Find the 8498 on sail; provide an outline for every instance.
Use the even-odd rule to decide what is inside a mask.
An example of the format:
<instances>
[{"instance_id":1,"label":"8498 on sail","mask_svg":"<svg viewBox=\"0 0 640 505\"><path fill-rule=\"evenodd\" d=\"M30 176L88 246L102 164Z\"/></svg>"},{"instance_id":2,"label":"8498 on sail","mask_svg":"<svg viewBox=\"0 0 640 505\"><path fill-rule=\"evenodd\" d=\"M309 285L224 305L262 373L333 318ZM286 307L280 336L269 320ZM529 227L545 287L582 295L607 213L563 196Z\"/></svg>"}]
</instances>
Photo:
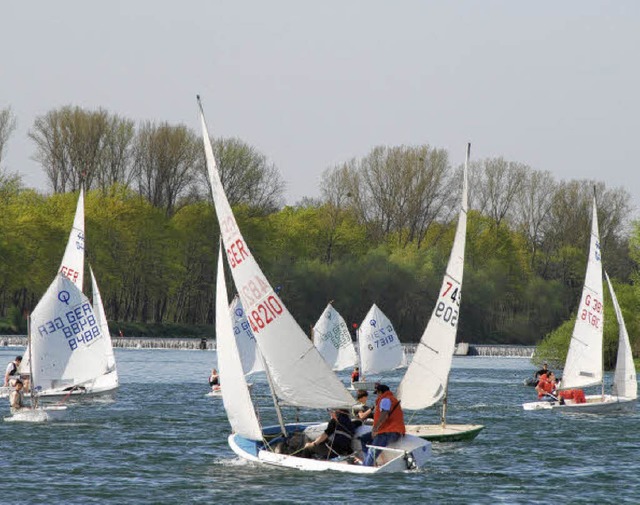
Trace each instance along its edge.
<instances>
[{"instance_id":1,"label":"8498 on sail","mask_svg":"<svg viewBox=\"0 0 640 505\"><path fill-rule=\"evenodd\" d=\"M94 314L90 302L85 302L69 310L61 317L57 317L37 327L41 337L52 336L58 332L62 333L66 339L72 351L78 348L80 344L88 345L101 336L100 329Z\"/></svg>"}]
</instances>

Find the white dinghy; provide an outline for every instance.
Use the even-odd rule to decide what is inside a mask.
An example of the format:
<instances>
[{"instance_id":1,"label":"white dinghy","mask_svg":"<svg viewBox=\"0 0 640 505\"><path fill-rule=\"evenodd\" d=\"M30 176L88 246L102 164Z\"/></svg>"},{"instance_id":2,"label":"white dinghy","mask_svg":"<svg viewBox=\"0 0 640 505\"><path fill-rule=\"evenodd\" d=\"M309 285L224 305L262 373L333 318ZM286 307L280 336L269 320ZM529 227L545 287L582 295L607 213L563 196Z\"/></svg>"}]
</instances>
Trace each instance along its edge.
<instances>
[{"instance_id":1,"label":"white dinghy","mask_svg":"<svg viewBox=\"0 0 640 505\"><path fill-rule=\"evenodd\" d=\"M334 408L350 408L353 402L351 396L295 321L269 283L251 253L238 227L225 193L218 173L202 108L198 99L207 166L215 206L226 256L238 292L265 365L265 371L274 400L279 425L263 428L258 420L246 382L227 308L228 304L221 254L219 255L216 306L216 326L219 370L226 384L222 389L224 406L234 432L229 438L229 445L236 454L245 459L265 464L304 470L332 470L363 474L419 468L426 463L430 450L430 443L412 435L403 437L397 442L379 451L378 466L368 467L350 463L350 459L334 460L318 460L277 452L276 448L290 440L292 435L312 426L322 428L326 423L303 423L285 424L280 405L285 403L289 406L321 409Z\"/></svg>"},{"instance_id":2,"label":"white dinghy","mask_svg":"<svg viewBox=\"0 0 640 505\"><path fill-rule=\"evenodd\" d=\"M584 285L561 382L561 395L563 390L583 388L597 385L601 385L601 393L584 396L586 401L579 403L571 399L564 399L557 401L538 401L523 404L524 410L558 410L563 412L604 413L622 411L636 408L637 388L636 374L628 335L617 299L607 275L610 291L619 326L619 343L612 394L605 394L603 375L603 346L604 310L601 253L598 228L596 200L594 195L590 248Z\"/></svg>"},{"instance_id":3,"label":"white dinghy","mask_svg":"<svg viewBox=\"0 0 640 505\"><path fill-rule=\"evenodd\" d=\"M461 202L456 231L450 257L436 304L430 319L418 344L413 358L398 388L398 397L404 410L421 410L432 406L442 399L442 408L441 423L434 424L407 425L407 432L434 441L448 442L473 439L485 427L481 425L455 425L447 423L446 416L448 381L455 349L455 343L459 317L464 261L468 204L467 199L467 173L471 144L467 144Z\"/></svg>"},{"instance_id":4,"label":"white dinghy","mask_svg":"<svg viewBox=\"0 0 640 505\"><path fill-rule=\"evenodd\" d=\"M371 376L406 366L406 358L402 344L391 322L375 303L373 305L357 330L360 366L360 373L364 380L351 383L351 389L373 390L376 381L365 380Z\"/></svg>"},{"instance_id":5,"label":"white dinghy","mask_svg":"<svg viewBox=\"0 0 640 505\"><path fill-rule=\"evenodd\" d=\"M346 323L342 317L333 306L330 301L313 328L313 340L314 344L329 366L335 371L343 370L350 367L354 367L357 363L357 357L350 333Z\"/></svg>"},{"instance_id":6,"label":"white dinghy","mask_svg":"<svg viewBox=\"0 0 640 505\"><path fill-rule=\"evenodd\" d=\"M115 359L105 313L101 297L95 277L91 271L94 317L97 324L100 328L102 337L90 346L90 352L96 354L96 362L104 364L94 370L90 377L80 380L71 376L71 369L67 371L67 376L64 381L59 378L54 378L52 382L40 384L42 388L37 394L41 400L66 398L70 396L93 396L113 393L119 385ZM84 193L81 187L76 210L73 225L58 274L65 277L82 292L84 277L85 228L84 223ZM28 374L30 369L29 349L26 350L27 360L23 359L20 369L21 374ZM57 344L64 348L68 343L61 340Z\"/></svg>"}]
</instances>

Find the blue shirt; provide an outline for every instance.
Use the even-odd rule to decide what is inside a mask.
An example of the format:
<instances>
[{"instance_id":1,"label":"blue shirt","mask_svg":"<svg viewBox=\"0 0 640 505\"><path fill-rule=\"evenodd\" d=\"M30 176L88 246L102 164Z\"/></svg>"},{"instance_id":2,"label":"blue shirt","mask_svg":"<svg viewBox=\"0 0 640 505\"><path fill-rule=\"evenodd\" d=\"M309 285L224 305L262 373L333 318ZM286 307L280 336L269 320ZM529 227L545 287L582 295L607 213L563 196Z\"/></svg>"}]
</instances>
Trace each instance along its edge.
<instances>
[{"instance_id":1,"label":"blue shirt","mask_svg":"<svg viewBox=\"0 0 640 505\"><path fill-rule=\"evenodd\" d=\"M391 409L391 400L388 398L383 398L380 403L379 406L381 411L390 411Z\"/></svg>"}]
</instances>

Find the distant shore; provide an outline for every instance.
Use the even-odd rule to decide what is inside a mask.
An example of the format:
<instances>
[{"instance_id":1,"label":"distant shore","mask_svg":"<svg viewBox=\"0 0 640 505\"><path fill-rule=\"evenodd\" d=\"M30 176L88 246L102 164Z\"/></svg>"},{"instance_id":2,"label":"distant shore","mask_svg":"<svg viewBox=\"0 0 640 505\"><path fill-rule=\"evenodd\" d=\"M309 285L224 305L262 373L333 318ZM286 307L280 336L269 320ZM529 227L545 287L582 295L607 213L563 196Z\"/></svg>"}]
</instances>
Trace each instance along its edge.
<instances>
[{"instance_id":1,"label":"distant shore","mask_svg":"<svg viewBox=\"0 0 640 505\"><path fill-rule=\"evenodd\" d=\"M145 349L168 349L215 350L215 339L199 337L121 337L111 336L114 348ZM536 346L467 344L458 344L458 351L455 355L462 356L521 357L532 358ZM27 341L26 335L0 335L0 347L26 347ZM405 344L406 351L410 354L414 353L417 344Z\"/></svg>"}]
</instances>

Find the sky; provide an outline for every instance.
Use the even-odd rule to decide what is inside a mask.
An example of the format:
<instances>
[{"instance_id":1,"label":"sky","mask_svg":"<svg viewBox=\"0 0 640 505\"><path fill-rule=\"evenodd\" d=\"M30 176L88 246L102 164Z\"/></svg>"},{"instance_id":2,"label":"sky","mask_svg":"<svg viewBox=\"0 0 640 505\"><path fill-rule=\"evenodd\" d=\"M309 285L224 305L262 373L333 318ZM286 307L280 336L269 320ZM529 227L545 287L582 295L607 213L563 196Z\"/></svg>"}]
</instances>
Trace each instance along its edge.
<instances>
[{"instance_id":1,"label":"sky","mask_svg":"<svg viewBox=\"0 0 640 505\"><path fill-rule=\"evenodd\" d=\"M322 172L327 168L366 154L376 145L429 145L448 150L452 164L463 163L466 142L472 142L472 159L501 156L553 174L558 180L587 179L605 182L608 188L625 187L637 212L640 207L640 64L640 3L635 0L603 1L581 0L556 1L428 0L321 0L205 0L195 1L140 0L97 2L36 0L3 2L0 11L0 108L11 106L19 125L8 143L4 167L21 174L27 186L48 190L42 168L32 159L36 149L27 135L36 117L67 104L93 110L100 108L138 122L148 120L186 125L200 132L196 95L200 93L212 137L238 137L260 150L278 168L287 184L285 198L291 205L304 196L318 197Z\"/></svg>"}]
</instances>

